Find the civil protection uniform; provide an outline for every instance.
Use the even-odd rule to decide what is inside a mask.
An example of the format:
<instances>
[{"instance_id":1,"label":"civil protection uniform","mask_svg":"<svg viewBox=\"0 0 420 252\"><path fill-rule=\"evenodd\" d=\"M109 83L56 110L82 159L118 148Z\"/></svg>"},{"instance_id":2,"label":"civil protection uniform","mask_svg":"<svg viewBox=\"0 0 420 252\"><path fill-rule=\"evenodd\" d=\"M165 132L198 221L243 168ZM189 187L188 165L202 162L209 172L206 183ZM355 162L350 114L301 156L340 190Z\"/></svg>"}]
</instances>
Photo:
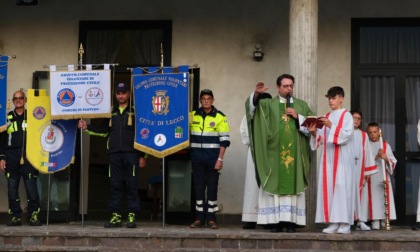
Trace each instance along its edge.
<instances>
[{"instance_id":1,"label":"civil protection uniform","mask_svg":"<svg viewBox=\"0 0 420 252\"><path fill-rule=\"evenodd\" d=\"M112 107L112 114L111 119L105 119L101 126L89 125L86 130L90 135L108 137L108 152L109 160L110 196L108 209L113 215L116 224L121 223L121 198L123 190L123 181L126 181L127 191L127 210L129 213L129 218L139 212L140 207L137 182L137 178L139 170L139 157L145 154L134 149L135 131L134 121L130 126L128 122L130 113L134 117L133 108L130 110L128 106L125 108L120 108L118 104ZM110 222L113 223L113 218Z\"/></svg>"},{"instance_id":2,"label":"civil protection uniform","mask_svg":"<svg viewBox=\"0 0 420 252\"><path fill-rule=\"evenodd\" d=\"M191 157L193 174L193 180L196 204L196 219L203 223L216 220L215 214L218 210L217 199L217 194L219 175L219 171L214 169L219 155L220 147L228 148L230 144L229 131L229 127L226 116L222 112L218 110L212 105L212 111L206 114L201 107L195 111L191 111L192 122L190 128ZM207 196L205 194L207 188Z\"/></svg>"},{"instance_id":3,"label":"civil protection uniform","mask_svg":"<svg viewBox=\"0 0 420 252\"><path fill-rule=\"evenodd\" d=\"M36 225L40 225L38 218L38 214L40 211L40 206L39 197L37 189L37 180L39 172L30 164L26 158L26 129L27 125L26 120L26 111L21 115L17 114L14 110L9 112L7 118L8 122L7 131L2 132L2 144L4 152L0 154L0 159L6 159L6 167L5 174L7 178L8 186L8 194L9 212L12 224L20 225L22 209L21 210L19 195L19 187L21 176L24 183L28 201L28 213L31 215L30 224Z\"/></svg>"}]
</instances>

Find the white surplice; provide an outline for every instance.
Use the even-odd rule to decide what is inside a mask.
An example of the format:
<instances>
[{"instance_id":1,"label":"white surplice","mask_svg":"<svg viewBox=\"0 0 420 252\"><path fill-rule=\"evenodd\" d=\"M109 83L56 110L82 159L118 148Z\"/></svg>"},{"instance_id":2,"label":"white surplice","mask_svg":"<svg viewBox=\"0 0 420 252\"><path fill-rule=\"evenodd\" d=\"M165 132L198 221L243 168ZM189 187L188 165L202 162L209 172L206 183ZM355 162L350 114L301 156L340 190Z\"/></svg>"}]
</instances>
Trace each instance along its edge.
<instances>
[{"instance_id":1,"label":"white surplice","mask_svg":"<svg viewBox=\"0 0 420 252\"><path fill-rule=\"evenodd\" d=\"M384 180L382 159L377 158L376 163L378 168L378 172L372 176L368 182L369 208L369 220L385 220L385 208L384 201L385 203L384 190ZM397 161L395 157L389 144L385 142L374 142L370 141L371 148L373 155L377 155L380 148L384 149L389 162L384 162L386 172L385 172L388 189L387 193L389 218L391 220L396 220L396 215L394 198L390 175L392 175L394 171Z\"/></svg>"},{"instance_id":2,"label":"white surplice","mask_svg":"<svg viewBox=\"0 0 420 252\"><path fill-rule=\"evenodd\" d=\"M354 156L355 168L356 197L355 210L355 220L366 222L368 218L368 187L364 176L370 176L377 173L377 167L371 150L370 143L367 133L359 129L355 129L354 131L352 143L353 144L355 157Z\"/></svg>"},{"instance_id":3,"label":"white surplice","mask_svg":"<svg viewBox=\"0 0 420 252\"><path fill-rule=\"evenodd\" d=\"M286 196L271 195L266 192L260 187L259 193L259 197L258 224L276 224L280 222L291 222L301 226L306 226L305 191L297 195L284 195Z\"/></svg>"},{"instance_id":4,"label":"white surplice","mask_svg":"<svg viewBox=\"0 0 420 252\"><path fill-rule=\"evenodd\" d=\"M256 178L255 166L253 161L250 146L249 148L250 143L247 123L246 116L244 116L241 123L240 128L240 134L242 143L247 146L247 159L245 175L244 194L243 202L242 219L243 222L257 222L258 206L258 202L259 188L257 183Z\"/></svg>"},{"instance_id":5,"label":"white surplice","mask_svg":"<svg viewBox=\"0 0 420 252\"><path fill-rule=\"evenodd\" d=\"M332 110L326 116L332 123L331 129L325 126L317 131L316 137L312 136L310 141L311 149L321 148L320 164L318 168L318 183L316 216L315 223L341 223L353 225L354 221L354 216L355 196L356 192L355 185L355 170L352 140L354 129L353 117L349 112L344 109Z\"/></svg>"}]
</instances>

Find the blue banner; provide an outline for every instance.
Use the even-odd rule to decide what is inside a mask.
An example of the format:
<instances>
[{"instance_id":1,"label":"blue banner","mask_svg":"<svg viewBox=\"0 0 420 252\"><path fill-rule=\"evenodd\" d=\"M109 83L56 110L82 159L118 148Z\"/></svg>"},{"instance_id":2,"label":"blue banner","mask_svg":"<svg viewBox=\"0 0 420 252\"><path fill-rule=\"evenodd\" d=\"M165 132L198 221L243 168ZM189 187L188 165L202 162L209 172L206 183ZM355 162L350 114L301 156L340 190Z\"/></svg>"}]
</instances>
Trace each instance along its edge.
<instances>
[{"instance_id":1,"label":"blue banner","mask_svg":"<svg viewBox=\"0 0 420 252\"><path fill-rule=\"evenodd\" d=\"M158 73L154 68L148 68L149 73L143 73L143 69L139 68L132 69L132 78L134 95L136 126L135 148L156 157L161 158L188 147L189 143L189 83L188 66L181 66L177 68L168 67L162 69L162 73Z\"/></svg>"},{"instance_id":2,"label":"blue banner","mask_svg":"<svg viewBox=\"0 0 420 252\"><path fill-rule=\"evenodd\" d=\"M8 60L9 56L0 56L0 132L6 130L7 126L6 127L7 119L7 78Z\"/></svg>"}]
</instances>

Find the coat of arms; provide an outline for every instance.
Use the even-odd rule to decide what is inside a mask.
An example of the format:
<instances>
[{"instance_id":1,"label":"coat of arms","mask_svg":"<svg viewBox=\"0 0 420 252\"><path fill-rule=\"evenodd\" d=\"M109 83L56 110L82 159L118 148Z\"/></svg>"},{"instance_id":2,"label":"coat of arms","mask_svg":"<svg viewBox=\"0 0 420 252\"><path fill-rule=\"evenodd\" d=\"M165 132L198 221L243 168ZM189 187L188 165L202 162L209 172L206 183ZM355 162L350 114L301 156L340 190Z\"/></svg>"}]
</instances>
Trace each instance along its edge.
<instances>
[{"instance_id":1,"label":"coat of arms","mask_svg":"<svg viewBox=\"0 0 420 252\"><path fill-rule=\"evenodd\" d=\"M169 109L169 96L165 96L167 91L162 90L158 90L154 93L157 95L152 97L152 103L153 111L152 111L156 116L156 114L160 115L164 114L165 115L169 112L168 107Z\"/></svg>"}]
</instances>

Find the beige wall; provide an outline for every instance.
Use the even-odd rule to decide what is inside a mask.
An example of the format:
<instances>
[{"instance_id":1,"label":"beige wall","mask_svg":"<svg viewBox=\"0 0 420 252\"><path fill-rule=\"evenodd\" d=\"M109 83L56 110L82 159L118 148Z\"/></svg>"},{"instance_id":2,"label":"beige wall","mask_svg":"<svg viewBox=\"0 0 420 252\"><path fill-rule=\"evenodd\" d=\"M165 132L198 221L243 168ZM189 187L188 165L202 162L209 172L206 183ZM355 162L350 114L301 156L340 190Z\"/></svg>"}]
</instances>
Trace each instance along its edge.
<instances>
[{"instance_id":1,"label":"beige wall","mask_svg":"<svg viewBox=\"0 0 420 252\"><path fill-rule=\"evenodd\" d=\"M213 89L216 99L215 106L224 112L228 117L231 128L231 146L227 151L220 181L219 200L223 213L241 213L246 149L240 141L238 128L244 112L244 100L252 91L257 81L263 81L271 85L270 94L275 94L275 80L278 75L288 71L288 29L289 1L270 0L266 1L239 0L225 1L195 1L181 0L177 1L95 0L75 0L71 1L57 0L41 0L38 7L15 7L12 0L0 2L0 54L18 56L9 64L9 93L19 88L30 88L33 71L44 70L43 65L77 64L78 34L78 20L173 20L173 45L172 65L190 64L197 64L201 69L201 87ZM318 115L329 111L324 95L329 87L335 85L343 86L347 94L346 108L350 108L350 24L351 17L411 17L417 15L418 2L414 0L397 1L363 0L340 1L334 0L319 0L319 6L318 93ZM7 211L7 193L4 176L0 176L0 212ZM263 62L255 62L252 58L252 53L257 42L262 44L265 55Z\"/></svg>"}]
</instances>

